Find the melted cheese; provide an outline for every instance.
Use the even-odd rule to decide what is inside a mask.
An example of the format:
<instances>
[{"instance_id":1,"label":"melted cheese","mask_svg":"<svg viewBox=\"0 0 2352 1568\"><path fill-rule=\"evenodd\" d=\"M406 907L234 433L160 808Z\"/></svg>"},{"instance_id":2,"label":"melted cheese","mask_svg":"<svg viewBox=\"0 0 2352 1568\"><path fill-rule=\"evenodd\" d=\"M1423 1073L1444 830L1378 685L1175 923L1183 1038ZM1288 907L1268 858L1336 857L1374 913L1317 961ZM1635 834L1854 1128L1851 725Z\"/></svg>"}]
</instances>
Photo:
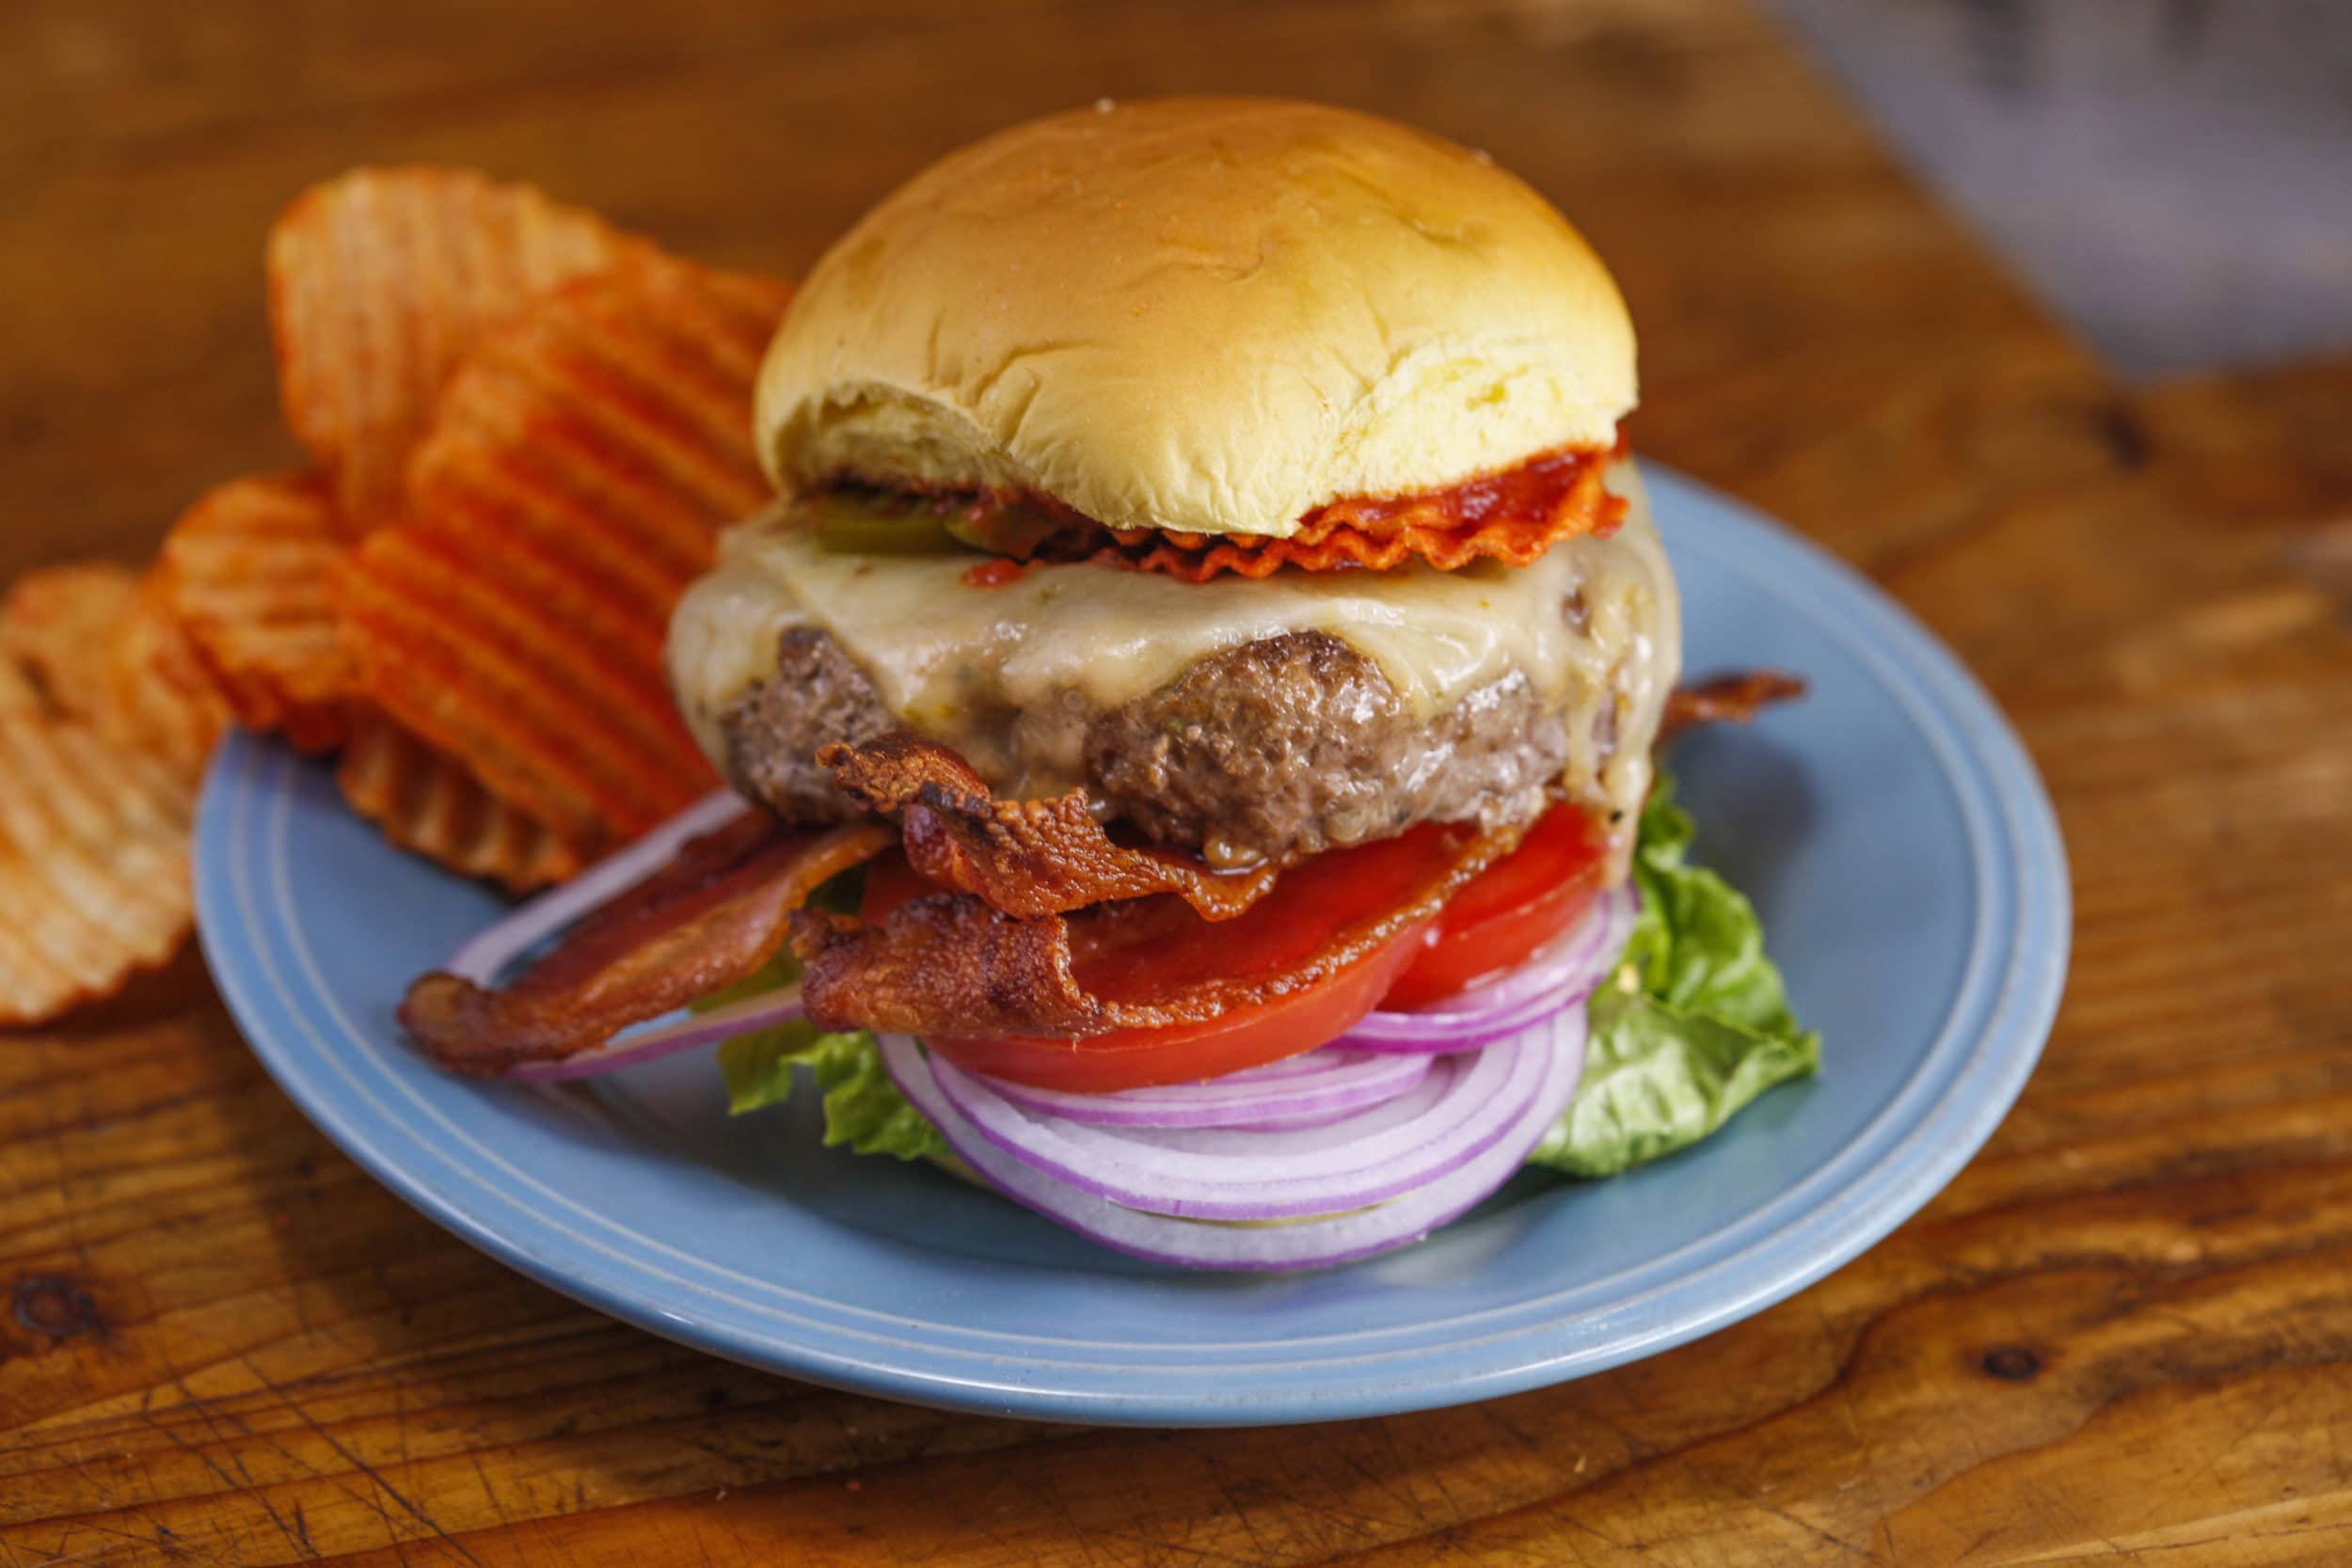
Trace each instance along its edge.
<instances>
[{"instance_id":1,"label":"melted cheese","mask_svg":"<svg viewBox=\"0 0 2352 1568\"><path fill-rule=\"evenodd\" d=\"M682 708L707 752L723 757L722 717L730 705L773 672L779 635L800 626L826 630L868 675L883 704L912 728L957 748L1002 793L1041 797L1080 783L1084 719L1153 691L1207 656L1284 632L1321 631L1344 641L1378 665L1410 714L1425 719L1515 670L1525 672L1548 706L1570 713L1569 788L1630 813L1648 786L1648 747L1679 661L1678 601L1651 518L1629 465L1618 464L1610 482L1632 501L1625 524L1612 538L1567 540L1524 569L1487 561L1450 573L1417 565L1391 572L1279 573L1260 580L1224 576L1200 584L1093 562L1036 565L1009 583L977 588L962 580L975 557L858 554L829 551L783 505L731 531L718 569L688 592L674 619L668 657Z\"/></svg>"}]
</instances>

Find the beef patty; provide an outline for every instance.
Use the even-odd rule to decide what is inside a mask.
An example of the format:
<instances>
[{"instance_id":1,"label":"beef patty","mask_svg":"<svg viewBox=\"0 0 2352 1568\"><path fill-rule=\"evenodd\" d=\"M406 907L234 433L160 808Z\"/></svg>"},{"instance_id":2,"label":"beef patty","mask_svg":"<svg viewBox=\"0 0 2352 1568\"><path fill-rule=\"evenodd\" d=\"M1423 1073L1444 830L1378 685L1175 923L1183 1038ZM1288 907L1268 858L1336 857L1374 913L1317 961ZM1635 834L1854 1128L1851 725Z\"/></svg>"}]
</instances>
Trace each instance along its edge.
<instances>
[{"instance_id":1,"label":"beef patty","mask_svg":"<svg viewBox=\"0 0 2352 1568\"><path fill-rule=\"evenodd\" d=\"M1566 715L1544 704L1524 672L1511 671L1427 719L1411 715L1377 664L1338 638L1310 630L1254 641L1201 659L1154 691L1084 720L1085 783L1107 816L1127 820L1152 842L1200 850L1216 863L1242 863L1389 836L1422 820L1498 822L1533 816L1571 754ZM827 741L866 742L896 725L866 675L826 631L798 626L781 634L775 675L751 688L720 716L728 769L739 788L781 813L801 819L830 819L852 813L812 756ZM1595 738L1600 760L1613 749L1615 710L1603 702Z\"/></svg>"}]
</instances>

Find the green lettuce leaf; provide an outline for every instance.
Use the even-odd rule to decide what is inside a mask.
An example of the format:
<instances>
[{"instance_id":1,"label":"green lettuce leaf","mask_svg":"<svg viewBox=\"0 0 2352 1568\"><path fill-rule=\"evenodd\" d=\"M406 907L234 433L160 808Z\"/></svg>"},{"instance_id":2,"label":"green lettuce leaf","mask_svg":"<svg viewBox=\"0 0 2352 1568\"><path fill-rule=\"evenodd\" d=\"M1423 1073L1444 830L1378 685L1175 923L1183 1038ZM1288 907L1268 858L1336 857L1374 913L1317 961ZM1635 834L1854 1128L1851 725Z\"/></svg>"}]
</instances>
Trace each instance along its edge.
<instances>
[{"instance_id":1,"label":"green lettuce leaf","mask_svg":"<svg viewBox=\"0 0 2352 1568\"><path fill-rule=\"evenodd\" d=\"M1760 927L1750 901L1712 872L1684 863L1693 829L1689 815L1674 803L1671 781L1661 776L1641 820L1632 870L1642 902L1623 967L1590 1003L1591 1034L1583 1077L1571 1105L1530 1156L1530 1162L1585 1178L1612 1175L1687 1147L1710 1133L1767 1088L1820 1069L1820 1037L1799 1028L1789 1010L1781 975L1763 953Z\"/></svg>"},{"instance_id":2,"label":"green lettuce leaf","mask_svg":"<svg viewBox=\"0 0 2352 1568\"><path fill-rule=\"evenodd\" d=\"M948 1154L946 1144L930 1123L905 1100L888 1075L872 1034L863 1030L829 1032L803 1019L728 1038L719 1049L718 1057L732 1114L744 1114L782 1102L793 1090L797 1069L806 1067L822 1095L826 1147L845 1146L859 1154L885 1154L908 1161ZM698 1011L794 981L798 966L787 953L780 956L758 974L696 1004Z\"/></svg>"}]
</instances>

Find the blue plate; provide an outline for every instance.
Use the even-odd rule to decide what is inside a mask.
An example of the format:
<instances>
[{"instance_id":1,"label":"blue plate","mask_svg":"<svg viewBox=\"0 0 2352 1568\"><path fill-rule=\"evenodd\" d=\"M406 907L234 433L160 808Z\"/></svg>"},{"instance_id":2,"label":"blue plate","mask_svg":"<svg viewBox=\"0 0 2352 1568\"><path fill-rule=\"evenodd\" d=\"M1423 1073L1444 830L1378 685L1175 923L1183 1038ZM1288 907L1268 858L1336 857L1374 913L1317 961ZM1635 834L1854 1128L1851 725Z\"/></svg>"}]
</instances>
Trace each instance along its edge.
<instances>
[{"instance_id":1,"label":"blue plate","mask_svg":"<svg viewBox=\"0 0 2352 1568\"><path fill-rule=\"evenodd\" d=\"M392 849L341 804L329 772L270 744L239 739L216 760L201 804L196 863L203 944L231 1010L281 1085L350 1156L429 1216L522 1272L598 1309L717 1354L822 1383L931 1404L1056 1419L1156 1424L1271 1423L1366 1416L1468 1402L1571 1378L1656 1353L1757 1311L1849 1260L1929 1200L1987 1139L2030 1072L2060 996L2070 929L2068 876L2052 812L2026 752L1978 685L1916 623L1856 575L1754 514L1688 481L1652 469L1653 498L1685 594L1691 670L1766 663L1805 673L1812 696L1750 727L1698 734L1673 759L1700 826L1699 853L1756 897L1800 1015L1826 1038L1822 1076L1770 1093L1701 1147L1617 1180L1580 1186L1533 1172L1422 1246L1332 1273L1272 1278L1189 1275L1115 1256L934 1170L820 1149L811 1104L731 1119L708 1061L673 1058L590 1085L532 1088L445 1077L405 1047L392 1018L404 984L500 912L490 893Z\"/></svg>"}]
</instances>

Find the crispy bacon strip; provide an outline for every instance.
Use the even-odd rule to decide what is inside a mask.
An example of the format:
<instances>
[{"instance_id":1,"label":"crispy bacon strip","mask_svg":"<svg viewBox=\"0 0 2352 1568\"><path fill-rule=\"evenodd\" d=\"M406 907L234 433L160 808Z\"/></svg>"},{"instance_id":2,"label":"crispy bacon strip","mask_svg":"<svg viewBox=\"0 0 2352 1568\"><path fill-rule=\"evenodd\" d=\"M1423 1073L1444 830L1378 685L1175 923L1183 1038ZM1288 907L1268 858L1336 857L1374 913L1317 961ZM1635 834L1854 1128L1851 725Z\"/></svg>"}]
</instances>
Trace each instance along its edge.
<instances>
[{"instance_id":1,"label":"crispy bacon strip","mask_svg":"<svg viewBox=\"0 0 2352 1568\"><path fill-rule=\"evenodd\" d=\"M1019 491L930 490L924 503L962 537L1013 562L1092 560L1202 582L1226 572L1261 579L1286 566L1313 571L1357 568L1386 571L1417 557L1440 570L1454 570L1488 557L1515 565L1528 565L1563 539L1586 534L1606 538L1621 525L1629 503L1605 487L1607 465L1629 450L1621 439L1613 450L1563 450L1443 489L1400 496L1343 498L1307 513L1288 537L1225 535L1139 528L1109 529L1051 497ZM1009 579L1019 572L990 563L975 568L977 587Z\"/></svg>"},{"instance_id":2,"label":"crispy bacon strip","mask_svg":"<svg viewBox=\"0 0 2352 1568\"><path fill-rule=\"evenodd\" d=\"M878 853L893 836L887 825L870 820L825 830L793 830L755 814L690 845L669 867L578 925L561 944L509 985L494 991L443 971L413 982L398 1013L402 1024L437 1061L462 1073L495 1075L524 1062L561 1058L598 1045L624 1026L666 1013L755 973L783 943L789 917L823 880Z\"/></svg>"},{"instance_id":3,"label":"crispy bacon strip","mask_svg":"<svg viewBox=\"0 0 2352 1568\"><path fill-rule=\"evenodd\" d=\"M1748 722L1766 705L1804 696L1807 685L1801 677L1776 671L1757 670L1719 675L1676 689L1667 700L1657 737L1661 745L1688 728L1721 721Z\"/></svg>"},{"instance_id":4,"label":"crispy bacon strip","mask_svg":"<svg viewBox=\"0 0 2352 1568\"><path fill-rule=\"evenodd\" d=\"M1109 1006L1085 992L1073 975L1069 921L1059 914L1025 921L1005 916L971 895L938 894L909 900L877 927L849 916L803 910L792 918L792 945L803 963L803 1000L812 1017L828 1028L866 1028L976 1037L1008 1035L1081 1037L1114 1028Z\"/></svg>"},{"instance_id":5,"label":"crispy bacon strip","mask_svg":"<svg viewBox=\"0 0 2352 1568\"><path fill-rule=\"evenodd\" d=\"M1475 834L1427 824L1398 839L1312 857L1286 870L1274 891L1229 926L1231 968L1176 982L1158 993L1136 993L1136 957L1162 945L1179 927L1201 918L1175 897L1136 898L1029 920L1013 919L971 895L935 894L903 903L880 925L804 910L792 916L793 948L803 963L803 998L811 1019L830 1028L866 1027L954 1038L1003 1036L1079 1038L1117 1030L1198 1022L1310 986L1367 958L1402 933L1432 917L1461 884L1517 846L1518 829ZM1335 888L1351 875L1344 857L1375 852L1388 858L1376 880L1386 893L1305 948L1295 936L1299 911L1327 908Z\"/></svg>"},{"instance_id":6,"label":"crispy bacon strip","mask_svg":"<svg viewBox=\"0 0 2352 1568\"><path fill-rule=\"evenodd\" d=\"M1236 872L1218 872L1178 851L1117 846L1091 815L1081 789L1046 801L1000 800L955 751L900 729L860 747L836 742L818 751L816 761L833 771L835 787L875 813L902 811L905 851L913 867L930 881L976 895L993 909L1018 918L1034 919L1105 902L1175 893L1205 920L1227 920L1239 914L1273 887L1279 868L1269 864Z\"/></svg>"},{"instance_id":7,"label":"crispy bacon strip","mask_svg":"<svg viewBox=\"0 0 2352 1568\"><path fill-rule=\"evenodd\" d=\"M1113 558L1197 583L1227 572L1260 579L1288 565L1313 572L1354 567L1388 571L1416 556L1447 572L1488 557L1518 566L1529 565L1563 539L1586 534L1606 538L1622 524L1628 503L1604 486L1607 453L1558 453L1490 478L1424 496L1338 500L1307 516L1297 532L1284 539L1126 530L1114 532L1121 549Z\"/></svg>"}]
</instances>

